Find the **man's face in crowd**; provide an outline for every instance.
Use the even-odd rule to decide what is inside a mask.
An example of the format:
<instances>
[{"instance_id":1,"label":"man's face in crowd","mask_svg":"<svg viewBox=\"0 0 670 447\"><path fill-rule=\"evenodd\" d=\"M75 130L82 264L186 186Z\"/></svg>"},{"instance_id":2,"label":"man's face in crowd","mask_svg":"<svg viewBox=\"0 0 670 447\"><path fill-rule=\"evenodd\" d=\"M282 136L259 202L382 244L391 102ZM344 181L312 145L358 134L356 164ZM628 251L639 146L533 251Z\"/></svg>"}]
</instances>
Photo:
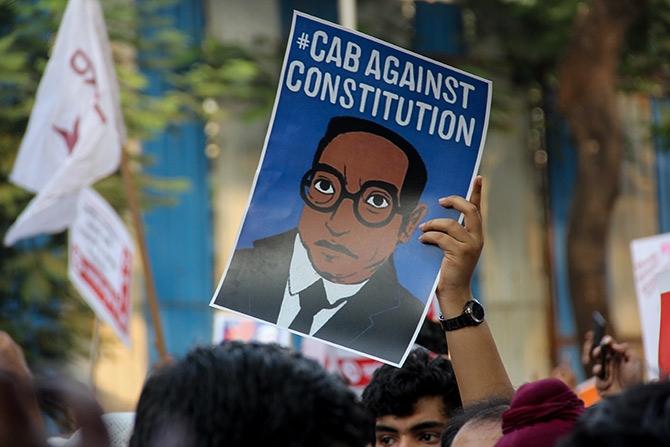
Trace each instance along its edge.
<instances>
[{"instance_id":1,"label":"man's face in crowd","mask_svg":"<svg viewBox=\"0 0 670 447\"><path fill-rule=\"evenodd\" d=\"M440 437L447 423L447 418L442 398L438 396L420 398L416 403L414 413L409 416L403 417L388 415L377 418L375 429L375 447L391 446L398 447L408 447L434 445L440 445Z\"/></svg>"},{"instance_id":2,"label":"man's face in crowd","mask_svg":"<svg viewBox=\"0 0 670 447\"><path fill-rule=\"evenodd\" d=\"M425 215L425 206L421 205L412 212L407 225L403 221L403 216L397 212L401 192L409 164L406 154L394 144L382 137L364 132L351 132L337 136L324 148L311 176L303 186L303 198L312 205L304 207L299 226L299 232L313 266L317 272L330 281L343 284L355 284L367 280L391 256L397 244L407 241L421 218Z\"/></svg>"}]
</instances>

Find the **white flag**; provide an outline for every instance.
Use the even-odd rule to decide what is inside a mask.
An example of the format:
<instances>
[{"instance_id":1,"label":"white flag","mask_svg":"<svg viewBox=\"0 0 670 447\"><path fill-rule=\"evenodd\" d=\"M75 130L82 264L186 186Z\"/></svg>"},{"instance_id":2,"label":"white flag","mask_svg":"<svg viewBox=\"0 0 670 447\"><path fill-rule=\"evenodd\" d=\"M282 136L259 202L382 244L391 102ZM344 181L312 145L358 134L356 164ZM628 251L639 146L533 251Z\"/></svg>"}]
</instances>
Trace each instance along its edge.
<instances>
[{"instance_id":1,"label":"white flag","mask_svg":"<svg viewBox=\"0 0 670 447\"><path fill-rule=\"evenodd\" d=\"M130 345L130 332L131 300L130 295L132 272L133 248L132 240L121 219L107 202L100 195L89 187L81 191L77 207L77 214L69 233L69 253L68 276L86 302L90 305L99 319L111 325L115 332L126 345Z\"/></svg>"},{"instance_id":2,"label":"white flag","mask_svg":"<svg viewBox=\"0 0 670 447\"><path fill-rule=\"evenodd\" d=\"M125 141L126 135L119 104L119 96L104 19L98 0L70 0L65 11L51 56L38 89L35 105L10 178L11 182L38 193L7 233L4 241L7 246L20 239L43 233L51 233L65 230L72 222L76 212L77 197L82 189L115 171L119 167L121 146Z\"/></svg>"}]
</instances>

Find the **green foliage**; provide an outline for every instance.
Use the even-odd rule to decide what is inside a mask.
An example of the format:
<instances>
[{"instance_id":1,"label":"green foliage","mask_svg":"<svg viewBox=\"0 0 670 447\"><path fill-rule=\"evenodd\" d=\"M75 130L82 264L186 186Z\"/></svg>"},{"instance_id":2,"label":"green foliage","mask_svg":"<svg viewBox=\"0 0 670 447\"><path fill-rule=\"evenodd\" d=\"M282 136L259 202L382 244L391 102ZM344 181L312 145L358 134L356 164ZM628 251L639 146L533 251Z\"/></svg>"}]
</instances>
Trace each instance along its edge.
<instances>
[{"instance_id":1,"label":"green foliage","mask_svg":"<svg viewBox=\"0 0 670 447\"><path fill-rule=\"evenodd\" d=\"M490 67L495 67L508 73L512 81L518 85L545 84L551 81L550 77L567 42L579 1L575 0L467 0L462 3L473 12L475 17L475 38L479 40L483 38L485 44L497 47L495 52L489 52L483 62ZM479 48L478 42L470 42L471 47Z\"/></svg>"},{"instance_id":2,"label":"green foliage","mask_svg":"<svg viewBox=\"0 0 670 447\"><path fill-rule=\"evenodd\" d=\"M24 347L29 360L53 360L63 357L64 353L76 351L82 347L77 335L86 333L85 321L90 321L90 313L68 284L64 246L65 238L61 235L53 238L41 238L9 248L0 245L0 329L7 331ZM0 8L0 233L4 234L30 199L30 194L8 183L8 177L32 106L37 85L48 56L49 36L44 30L54 30L54 20L50 15L55 2L2 2Z\"/></svg>"},{"instance_id":3,"label":"green foliage","mask_svg":"<svg viewBox=\"0 0 670 447\"><path fill-rule=\"evenodd\" d=\"M233 99L247 105L250 112L269 107L268 92L274 82L273 75L259 67L254 57L238 49L208 42L201 47L194 46L185 35L177 31L163 12L174 0L100 0L103 6L121 92L121 103L130 141L146 139L169 126L202 113L201 104L205 98ZM29 362L60 361L86 350L86 339L91 331L93 314L74 291L67 278L66 235L60 234L30 240L9 248L0 245L0 329L9 332L26 351ZM8 178L30 114L38 84L45 66L67 0L0 1L0 234L4 235L31 198L30 194L10 184ZM188 183L182 179L160 179L143 175L138 178L138 185L161 193L141 198L145 206L173 205ZM123 216L127 202L118 173L94 185ZM158 96L147 94L148 79L138 68L137 54L143 50L142 68L159 71L167 81L165 91ZM134 163L144 165L151 163L146 157L135 156Z\"/></svg>"},{"instance_id":4,"label":"green foliage","mask_svg":"<svg viewBox=\"0 0 670 447\"><path fill-rule=\"evenodd\" d=\"M576 0L462 0L462 5L474 18L470 44L477 49L494 47L495 51L480 51L475 53L475 57L484 55L479 62L486 66L496 66L508 73L513 81L519 85L535 84L555 88L555 69L562 56L573 28L575 17L579 9L587 7L588 2ZM620 72L622 88L630 88L639 91L654 84L655 93L666 94L670 83L670 3L666 0L639 0L639 14L627 34L621 56Z\"/></svg>"},{"instance_id":5,"label":"green foliage","mask_svg":"<svg viewBox=\"0 0 670 447\"><path fill-rule=\"evenodd\" d=\"M198 61L193 64L188 71L173 81L194 101L189 103L192 111L201 112L200 105L203 99L211 98L222 104L234 104L237 108L242 107L243 116L250 119L266 116L271 111L278 75L275 68L282 65L278 57L279 52L268 53L260 48L247 49L236 46L223 44L213 39L206 39L197 55ZM204 115L210 119L212 114L205 111Z\"/></svg>"},{"instance_id":6,"label":"green foliage","mask_svg":"<svg viewBox=\"0 0 670 447\"><path fill-rule=\"evenodd\" d=\"M410 48L412 44L413 29L410 17L413 13L413 3L402 0L357 0L358 20L358 29L362 32L376 37L405 48Z\"/></svg>"},{"instance_id":7,"label":"green foliage","mask_svg":"<svg viewBox=\"0 0 670 447\"><path fill-rule=\"evenodd\" d=\"M588 2L579 0L461 0L469 28L467 34L471 51L470 58L473 64L497 78L509 80L515 89L515 94L525 91L530 103L534 103L533 96L540 91L540 98L553 94L557 88L557 67L563 55L571 33L576 15L580 9L588 7ZM622 91L641 92L664 98L670 93L670 3L666 0L639 0L639 14L628 32L622 49L619 70L619 84ZM665 136L670 134L670 122L666 120L652 129L658 137L665 141ZM496 104L494 104L494 118L496 113Z\"/></svg>"},{"instance_id":8,"label":"green foliage","mask_svg":"<svg viewBox=\"0 0 670 447\"><path fill-rule=\"evenodd\" d=\"M625 41L622 56L621 72L622 76L622 87L628 90L637 91L643 91L658 97L666 97L670 92L670 3L666 0L647 0L645 7L629 32Z\"/></svg>"}]
</instances>

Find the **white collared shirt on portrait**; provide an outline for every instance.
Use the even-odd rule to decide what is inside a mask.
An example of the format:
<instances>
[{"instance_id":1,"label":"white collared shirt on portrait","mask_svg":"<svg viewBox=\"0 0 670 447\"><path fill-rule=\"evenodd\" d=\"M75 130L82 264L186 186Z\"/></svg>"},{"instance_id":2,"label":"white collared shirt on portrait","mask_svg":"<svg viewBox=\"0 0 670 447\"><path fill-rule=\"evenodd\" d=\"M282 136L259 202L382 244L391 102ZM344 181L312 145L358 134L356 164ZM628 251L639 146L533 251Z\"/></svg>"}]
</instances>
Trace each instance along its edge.
<instances>
[{"instance_id":1,"label":"white collared shirt on portrait","mask_svg":"<svg viewBox=\"0 0 670 447\"><path fill-rule=\"evenodd\" d=\"M323 278L313 267L299 235L297 235L294 242L294 248L289 271L289 277L285 288L284 295L277 322L278 326L288 328L300 311L300 293L319 280L323 281L326 297L329 303L333 304L346 298L353 297L368 281L357 284L337 284ZM321 310L315 314L309 334L313 335L335 315L349 300L344 300L337 307Z\"/></svg>"}]
</instances>

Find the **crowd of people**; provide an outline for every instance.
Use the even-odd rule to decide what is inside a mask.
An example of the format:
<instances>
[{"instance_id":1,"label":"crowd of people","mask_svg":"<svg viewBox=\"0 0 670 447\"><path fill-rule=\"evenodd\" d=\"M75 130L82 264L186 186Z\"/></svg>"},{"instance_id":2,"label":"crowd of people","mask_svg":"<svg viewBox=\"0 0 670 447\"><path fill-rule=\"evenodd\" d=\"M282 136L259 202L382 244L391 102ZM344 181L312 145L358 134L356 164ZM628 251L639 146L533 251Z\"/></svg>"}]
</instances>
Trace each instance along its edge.
<instances>
[{"instance_id":1,"label":"crowd of people","mask_svg":"<svg viewBox=\"0 0 670 447\"><path fill-rule=\"evenodd\" d=\"M476 323L442 333L443 345L415 347L400 369L386 364L377 369L359 399L343 380L301 354L275 345L229 341L217 346L198 346L183 358L154 369L147 378L134 414L106 414L85 388L63 380L31 374L20 349L7 334L0 332L0 446L253 446L257 445L345 447L435 445L459 447L557 446L562 447L632 446L649 447L670 445L670 382L644 383L642 362L630 348L606 336L596 347L587 336L584 360L590 366L602 399L588 409L566 382L550 377L513 389L485 318ZM436 294L444 320L459 316L471 300L470 280L484 244L480 207L482 180L478 177L469 202L460 197L450 197L440 203L464 214L463 226L450 219L434 219L420 226L422 242L438 246L444 255ZM67 433L59 438L47 438L56 426Z\"/></svg>"}]
</instances>

